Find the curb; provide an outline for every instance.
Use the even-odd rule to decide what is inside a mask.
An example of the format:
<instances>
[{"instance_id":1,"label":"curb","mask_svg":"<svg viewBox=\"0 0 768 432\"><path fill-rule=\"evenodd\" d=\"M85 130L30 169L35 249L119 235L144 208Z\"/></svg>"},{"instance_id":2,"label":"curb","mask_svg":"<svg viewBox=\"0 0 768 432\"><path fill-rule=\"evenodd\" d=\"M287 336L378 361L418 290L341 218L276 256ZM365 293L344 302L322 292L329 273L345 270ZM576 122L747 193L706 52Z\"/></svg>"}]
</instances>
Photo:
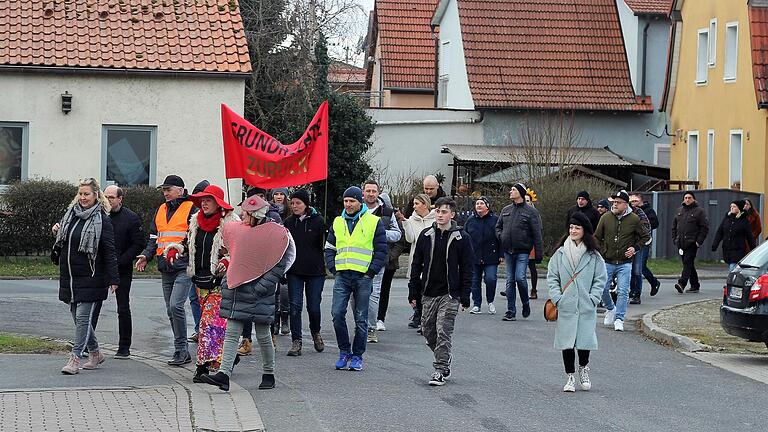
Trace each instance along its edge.
<instances>
[{"instance_id":1,"label":"curb","mask_svg":"<svg viewBox=\"0 0 768 432\"><path fill-rule=\"evenodd\" d=\"M664 345L668 345L685 352L695 352L710 351L707 347L687 337L662 328L653 323L654 316L661 312L670 310L682 306L710 301L713 299L706 299L702 300L697 300L678 304L655 310L645 314L639 321L639 326L641 333L654 340Z\"/></svg>"}]
</instances>

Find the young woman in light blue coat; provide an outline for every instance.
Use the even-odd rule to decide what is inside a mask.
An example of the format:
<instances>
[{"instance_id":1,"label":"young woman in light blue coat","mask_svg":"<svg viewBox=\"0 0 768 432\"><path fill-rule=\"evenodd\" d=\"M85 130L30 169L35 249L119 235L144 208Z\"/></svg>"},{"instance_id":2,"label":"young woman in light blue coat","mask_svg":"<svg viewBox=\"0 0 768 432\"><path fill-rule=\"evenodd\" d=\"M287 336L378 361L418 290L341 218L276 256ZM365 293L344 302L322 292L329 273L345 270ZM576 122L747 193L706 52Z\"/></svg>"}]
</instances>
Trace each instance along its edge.
<instances>
[{"instance_id":1,"label":"young woman in light blue coat","mask_svg":"<svg viewBox=\"0 0 768 432\"><path fill-rule=\"evenodd\" d=\"M576 385L574 364L577 350L579 365L579 382L582 389L588 391L591 387L588 364L590 351L598 349L596 333L596 319L597 305L600 301L607 277L605 265L593 236L593 228L585 215L577 213L571 217L569 232L562 240L560 246L549 261L547 279L550 297L559 310L556 325L554 347L562 351L567 381L562 391L574 393Z\"/></svg>"}]
</instances>

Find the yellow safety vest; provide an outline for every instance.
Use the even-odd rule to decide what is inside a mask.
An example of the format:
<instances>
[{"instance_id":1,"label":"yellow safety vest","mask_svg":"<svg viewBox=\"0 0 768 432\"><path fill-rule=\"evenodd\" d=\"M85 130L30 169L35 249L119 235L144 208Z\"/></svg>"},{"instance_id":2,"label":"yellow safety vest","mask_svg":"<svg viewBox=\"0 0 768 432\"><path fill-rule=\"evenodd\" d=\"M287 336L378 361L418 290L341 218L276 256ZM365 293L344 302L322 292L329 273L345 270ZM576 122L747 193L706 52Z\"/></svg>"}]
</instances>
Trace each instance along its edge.
<instances>
[{"instance_id":1,"label":"yellow safety vest","mask_svg":"<svg viewBox=\"0 0 768 432\"><path fill-rule=\"evenodd\" d=\"M161 257L165 249L168 245L175 243L179 243L186 238L189 227L189 217L193 204L191 201L183 201L173 215L170 220L167 220L167 204L162 204L159 209L156 215L155 222L158 233L156 255Z\"/></svg>"},{"instance_id":2,"label":"yellow safety vest","mask_svg":"<svg viewBox=\"0 0 768 432\"><path fill-rule=\"evenodd\" d=\"M367 272L373 257L373 241L377 225L380 217L365 212L360 218L350 235L346 220L340 216L335 218L333 225L336 241L336 250L335 265L336 271L351 270L363 273Z\"/></svg>"}]
</instances>

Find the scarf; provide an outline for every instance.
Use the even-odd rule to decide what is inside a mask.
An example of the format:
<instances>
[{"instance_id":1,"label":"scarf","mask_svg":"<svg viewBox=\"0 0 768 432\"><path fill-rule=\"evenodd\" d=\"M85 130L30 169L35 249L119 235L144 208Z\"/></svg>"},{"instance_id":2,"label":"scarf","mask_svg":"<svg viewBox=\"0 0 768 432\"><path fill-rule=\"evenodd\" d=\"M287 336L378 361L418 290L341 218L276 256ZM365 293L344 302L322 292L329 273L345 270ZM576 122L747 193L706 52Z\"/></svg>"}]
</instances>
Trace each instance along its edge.
<instances>
[{"instance_id":1,"label":"scarf","mask_svg":"<svg viewBox=\"0 0 768 432\"><path fill-rule=\"evenodd\" d=\"M218 211L211 215L206 216L203 211L197 211L197 217L198 227L204 231L210 233L215 231L218 229L222 216L222 212Z\"/></svg>"},{"instance_id":2,"label":"scarf","mask_svg":"<svg viewBox=\"0 0 768 432\"><path fill-rule=\"evenodd\" d=\"M583 241L577 245L570 237L565 240L563 245L563 249L568 262L571 266L572 273L575 273L579 263L581 259L586 252L586 247Z\"/></svg>"},{"instance_id":3,"label":"scarf","mask_svg":"<svg viewBox=\"0 0 768 432\"><path fill-rule=\"evenodd\" d=\"M361 208L356 214L350 215L344 210L341 216L346 222L350 235L353 231L354 226L359 218L364 214L368 213L368 208L366 204L362 202Z\"/></svg>"},{"instance_id":4,"label":"scarf","mask_svg":"<svg viewBox=\"0 0 768 432\"><path fill-rule=\"evenodd\" d=\"M94 268L97 255L98 255L98 247L102 230L102 206L98 203L87 209L83 209L80 203L76 203L68 209L60 223L60 228L56 237L56 245L62 245L69 233L76 223L73 218L78 218L85 221L80 237L80 242L78 246L78 252L87 254L92 268Z\"/></svg>"}]
</instances>

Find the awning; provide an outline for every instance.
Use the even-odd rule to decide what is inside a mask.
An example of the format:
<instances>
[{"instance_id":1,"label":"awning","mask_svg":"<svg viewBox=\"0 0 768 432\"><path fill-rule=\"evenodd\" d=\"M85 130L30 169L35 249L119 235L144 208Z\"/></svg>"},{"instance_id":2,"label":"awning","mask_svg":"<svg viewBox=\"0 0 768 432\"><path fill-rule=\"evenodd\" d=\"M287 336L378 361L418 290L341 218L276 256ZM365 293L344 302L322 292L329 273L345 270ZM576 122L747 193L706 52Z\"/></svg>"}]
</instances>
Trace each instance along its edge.
<instances>
[{"instance_id":1,"label":"awning","mask_svg":"<svg viewBox=\"0 0 768 432\"><path fill-rule=\"evenodd\" d=\"M614 153L608 147L602 148L571 148L567 155L560 155L559 149L554 149L550 152L539 149L531 149L519 146L500 146L482 145L450 144L443 146L441 152L451 154L458 162L503 163L519 164L533 162L542 164L600 166L632 166L633 164ZM527 159L535 159L531 162Z\"/></svg>"},{"instance_id":2,"label":"awning","mask_svg":"<svg viewBox=\"0 0 768 432\"><path fill-rule=\"evenodd\" d=\"M475 183L500 184L505 184L520 181L526 182L530 181L529 176L530 172L536 172L536 169L526 164L517 164L496 172L486 175L474 180ZM589 169L581 165L573 165L561 169L558 167L553 167L548 175L551 176L559 173L564 174L576 174L578 173L601 180L618 187L623 188L627 187L628 183L593 170Z\"/></svg>"}]
</instances>

